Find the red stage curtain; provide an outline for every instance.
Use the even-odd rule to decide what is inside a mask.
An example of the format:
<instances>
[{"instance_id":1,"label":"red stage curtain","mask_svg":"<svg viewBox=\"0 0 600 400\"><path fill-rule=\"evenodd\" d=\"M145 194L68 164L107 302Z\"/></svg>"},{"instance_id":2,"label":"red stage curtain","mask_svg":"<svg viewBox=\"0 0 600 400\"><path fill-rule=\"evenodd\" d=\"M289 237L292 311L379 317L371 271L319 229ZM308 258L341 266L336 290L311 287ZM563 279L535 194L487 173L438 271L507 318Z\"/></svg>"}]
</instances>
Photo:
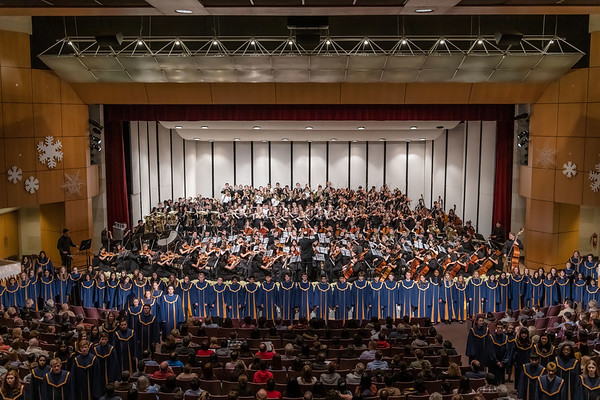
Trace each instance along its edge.
<instances>
[{"instance_id":1,"label":"red stage curtain","mask_svg":"<svg viewBox=\"0 0 600 400\"><path fill-rule=\"evenodd\" d=\"M512 183L513 105L434 105L425 105L105 105L105 144L107 171L107 197L108 221L111 227L114 221L129 221L128 198L126 178L123 139L123 123L130 121L161 121L262 120L330 120L383 121L387 120L490 121L497 121L496 168L493 214L493 223L500 221L506 229L510 229Z\"/></svg>"}]
</instances>

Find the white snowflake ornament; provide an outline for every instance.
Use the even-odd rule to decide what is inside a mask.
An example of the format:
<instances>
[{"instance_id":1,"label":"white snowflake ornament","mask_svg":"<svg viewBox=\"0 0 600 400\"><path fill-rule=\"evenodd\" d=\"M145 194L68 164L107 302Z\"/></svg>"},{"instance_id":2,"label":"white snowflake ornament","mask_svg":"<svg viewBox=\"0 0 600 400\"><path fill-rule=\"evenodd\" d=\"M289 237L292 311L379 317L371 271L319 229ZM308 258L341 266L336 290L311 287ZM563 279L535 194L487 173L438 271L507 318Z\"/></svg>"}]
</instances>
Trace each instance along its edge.
<instances>
[{"instance_id":1,"label":"white snowflake ornament","mask_svg":"<svg viewBox=\"0 0 600 400\"><path fill-rule=\"evenodd\" d=\"M16 166L12 166L7 172L7 179L14 184L15 184L22 180L22 170Z\"/></svg>"},{"instance_id":2,"label":"white snowflake ornament","mask_svg":"<svg viewBox=\"0 0 600 400\"><path fill-rule=\"evenodd\" d=\"M555 162L556 150L552 149L549 145L545 147L540 149L537 154L537 164L541 167L547 169L553 168L555 166Z\"/></svg>"},{"instance_id":3,"label":"white snowflake ornament","mask_svg":"<svg viewBox=\"0 0 600 400\"><path fill-rule=\"evenodd\" d=\"M590 187L593 192L598 192L600 189L600 163L599 163L595 165L595 171L590 171L589 173Z\"/></svg>"},{"instance_id":4,"label":"white snowflake ornament","mask_svg":"<svg viewBox=\"0 0 600 400\"><path fill-rule=\"evenodd\" d=\"M577 165L573 163L571 162L573 161L567 161L569 162L563 164L563 173L566 177L570 179L576 175L577 173Z\"/></svg>"},{"instance_id":5,"label":"white snowflake ornament","mask_svg":"<svg viewBox=\"0 0 600 400\"><path fill-rule=\"evenodd\" d=\"M46 136L44 141L40 141L38 144L37 149L39 153L39 160L41 163L46 165L50 168L55 168L57 164L57 161L61 161L63 157L63 152L61 151L62 143L58 140L54 140L53 136Z\"/></svg>"},{"instance_id":6,"label":"white snowflake ornament","mask_svg":"<svg viewBox=\"0 0 600 400\"><path fill-rule=\"evenodd\" d=\"M79 170L72 175L64 174L65 179L65 183L61 187L67 194L72 196L80 194L83 183L82 179L81 179Z\"/></svg>"},{"instance_id":7,"label":"white snowflake ornament","mask_svg":"<svg viewBox=\"0 0 600 400\"><path fill-rule=\"evenodd\" d=\"M33 176L31 176L25 180L25 190L29 192L30 194L34 194L39 188L39 180Z\"/></svg>"}]
</instances>

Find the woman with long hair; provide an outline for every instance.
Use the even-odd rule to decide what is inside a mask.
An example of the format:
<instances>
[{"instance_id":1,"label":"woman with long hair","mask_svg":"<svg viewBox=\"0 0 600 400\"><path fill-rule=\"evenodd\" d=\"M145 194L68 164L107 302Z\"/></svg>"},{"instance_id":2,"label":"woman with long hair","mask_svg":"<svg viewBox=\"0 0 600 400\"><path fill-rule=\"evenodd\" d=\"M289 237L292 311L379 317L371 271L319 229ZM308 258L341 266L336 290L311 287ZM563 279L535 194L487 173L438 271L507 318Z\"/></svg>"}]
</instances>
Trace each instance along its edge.
<instances>
[{"instance_id":1,"label":"woman with long hair","mask_svg":"<svg viewBox=\"0 0 600 400\"><path fill-rule=\"evenodd\" d=\"M525 327L521 327L515 339L514 346L511 359L511 365L515 365L515 387L519 387L520 380L522 377L523 371L520 366L527 364L530 360L530 353L533 346L532 340L531 340L528 329Z\"/></svg>"},{"instance_id":2,"label":"woman with long hair","mask_svg":"<svg viewBox=\"0 0 600 400\"><path fill-rule=\"evenodd\" d=\"M580 373L579 361L576 359L573 348L570 344L567 343L562 345L558 351L556 358L557 371L556 375L562 378L564 382L566 398L570 400L574 399L578 382L578 377Z\"/></svg>"},{"instance_id":3,"label":"woman with long hair","mask_svg":"<svg viewBox=\"0 0 600 400\"><path fill-rule=\"evenodd\" d=\"M23 385L20 383L18 373L16 370L11 369L7 372L2 380L2 383L0 389L0 400L24 400Z\"/></svg>"},{"instance_id":4,"label":"woman with long hair","mask_svg":"<svg viewBox=\"0 0 600 400\"><path fill-rule=\"evenodd\" d=\"M593 400L597 399L600 395L600 379L599 374L598 367L595 361L591 360L584 366L582 374L579 377L578 388L576 398L586 400Z\"/></svg>"}]
</instances>

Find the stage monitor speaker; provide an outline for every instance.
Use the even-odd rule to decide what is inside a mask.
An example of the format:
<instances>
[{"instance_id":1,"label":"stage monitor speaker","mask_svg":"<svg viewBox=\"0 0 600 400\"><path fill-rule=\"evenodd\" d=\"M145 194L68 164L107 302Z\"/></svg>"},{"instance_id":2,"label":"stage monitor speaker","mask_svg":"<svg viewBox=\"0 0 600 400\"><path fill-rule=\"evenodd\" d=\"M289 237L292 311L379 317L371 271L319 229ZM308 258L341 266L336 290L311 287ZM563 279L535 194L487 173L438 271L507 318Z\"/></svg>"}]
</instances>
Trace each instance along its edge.
<instances>
[{"instance_id":1,"label":"stage monitor speaker","mask_svg":"<svg viewBox=\"0 0 600 400\"><path fill-rule=\"evenodd\" d=\"M95 37L96 41L100 47L115 47L120 46L123 40L123 33L119 32L115 34L97 35Z\"/></svg>"},{"instance_id":2,"label":"stage monitor speaker","mask_svg":"<svg viewBox=\"0 0 600 400\"><path fill-rule=\"evenodd\" d=\"M113 226L113 239L116 240L123 240L127 227L127 225L123 223L114 222L116 223Z\"/></svg>"},{"instance_id":3,"label":"stage monitor speaker","mask_svg":"<svg viewBox=\"0 0 600 400\"><path fill-rule=\"evenodd\" d=\"M510 32L504 31L506 32L496 32L495 37L496 43L500 46L519 46L523 38L523 34L519 32L514 31Z\"/></svg>"}]
</instances>

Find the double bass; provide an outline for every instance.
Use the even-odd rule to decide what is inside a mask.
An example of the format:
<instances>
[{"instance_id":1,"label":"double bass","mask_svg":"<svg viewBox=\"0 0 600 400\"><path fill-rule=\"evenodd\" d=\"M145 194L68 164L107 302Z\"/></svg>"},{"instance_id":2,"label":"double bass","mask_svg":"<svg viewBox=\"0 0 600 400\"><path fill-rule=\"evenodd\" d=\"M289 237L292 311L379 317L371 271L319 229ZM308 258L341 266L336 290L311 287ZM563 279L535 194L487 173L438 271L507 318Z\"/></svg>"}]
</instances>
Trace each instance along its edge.
<instances>
[{"instance_id":1,"label":"double bass","mask_svg":"<svg viewBox=\"0 0 600 400\"><path fill-rule=\"evenodd\" d=\"M523 233L524 229L525 228L521 228L517 234L515 236L512 247L513 250L510 262L511 268L512 271L514 268L519 266L520 253L520 249L518 243L518 237Z\"/></svg>"}]
</instances>

